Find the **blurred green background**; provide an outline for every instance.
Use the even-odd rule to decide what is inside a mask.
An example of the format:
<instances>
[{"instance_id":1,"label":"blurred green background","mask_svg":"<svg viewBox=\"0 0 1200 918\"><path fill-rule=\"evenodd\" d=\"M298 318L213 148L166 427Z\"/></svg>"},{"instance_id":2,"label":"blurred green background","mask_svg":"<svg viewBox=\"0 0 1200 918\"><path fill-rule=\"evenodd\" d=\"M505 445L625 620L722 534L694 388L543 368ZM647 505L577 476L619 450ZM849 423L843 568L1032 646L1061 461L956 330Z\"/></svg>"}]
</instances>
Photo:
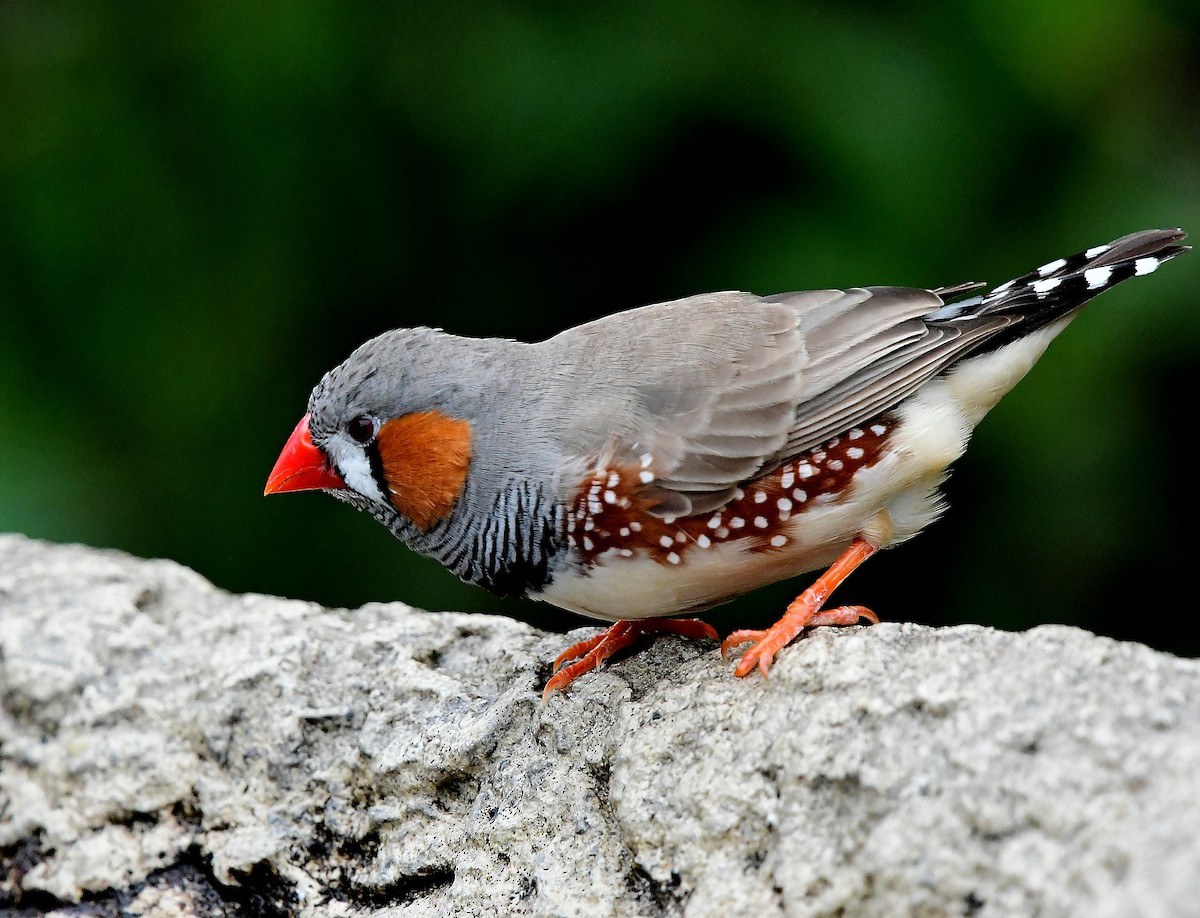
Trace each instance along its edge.
<instances>
[{"instance_id":1,"label":"blurred green background","mask_svg":"<svg viewBox=\"0 0 1200 918\"><path fill-rule=\"evenodd\" d=\"M427 608L499 611L564 631L584 621L537 604L497 601L408 552L373 521L318 493L263 499L263 482L318 377L362 341L396 325L433 324L457 333L535 338L618 309L714 289L776 290L889 282L925 286L1006 278L1133 230L1177 225L1200 232L1200 6L1192 0L973 0L920 5L739 2L436 4L51 4L6 1L0 18L0 529L179 560L230 590L274 593L344 606L399 598ZM947 487L951 511L915 541L870 561L837 596L873 606L884 619L985 623L1015 630L1057 621L1195 656L1200 650L1192 575L1200 254L1106 294L1058 340L1032 374L985 420ZM802 582L768 588L709 617L720 629L771 622Z\"/></svg>"}]
</instances>

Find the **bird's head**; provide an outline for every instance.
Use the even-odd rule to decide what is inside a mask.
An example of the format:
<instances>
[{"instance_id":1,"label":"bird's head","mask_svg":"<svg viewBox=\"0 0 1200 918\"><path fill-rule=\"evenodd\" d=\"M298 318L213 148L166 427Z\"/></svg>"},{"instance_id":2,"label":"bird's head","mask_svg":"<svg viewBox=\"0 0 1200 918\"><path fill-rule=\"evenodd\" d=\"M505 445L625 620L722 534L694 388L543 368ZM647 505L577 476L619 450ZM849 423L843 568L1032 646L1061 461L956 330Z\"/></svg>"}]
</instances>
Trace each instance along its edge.
<instances>
[{"instance_id":1,"label":"bird's head","mask_svg":"<svg viewBox=\"0 0 1200 918\"><path fill-rule=\"evenodd\" d=\"M452 513L464 488L471 460L472 432L464 407L461 375L451 372L456 339L431 329L393 330L368 341L324 377L310 395L308 410L287 441L266 483L265 494L321 488L388 523L399 515L424 532Z\"/></svg>"}]
</instances>

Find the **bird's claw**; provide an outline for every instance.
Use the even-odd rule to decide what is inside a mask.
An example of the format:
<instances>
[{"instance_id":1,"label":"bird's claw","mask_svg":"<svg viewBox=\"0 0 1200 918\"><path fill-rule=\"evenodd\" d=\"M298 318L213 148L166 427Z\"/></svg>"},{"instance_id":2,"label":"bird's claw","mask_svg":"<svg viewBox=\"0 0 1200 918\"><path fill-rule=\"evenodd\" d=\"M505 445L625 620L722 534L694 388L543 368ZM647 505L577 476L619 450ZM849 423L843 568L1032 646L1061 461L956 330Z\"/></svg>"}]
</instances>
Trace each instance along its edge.
<instances>
[{"instance_id":1,"label":"bird's claw","mask_svg":"<svg viewBox=\"0 0 1200 918\"><path fill-rule=\"evenodd\" d=\"M604 662L620 650L635 642L641 634L649 632L671 633L691 638L707 638L713 640L718 638L717 632L706 623L693 619L648 619L636 621L619 621L602 633L574 644L558 655L553 664L554 673L548 682L543 693L544 699L554 692L565 688L577 678L587 672L599 669Z\"/></svg>"},{"instance_id":2,"label":"bird's claw","mask_svg":"<svg viewBox=\"0 0 1200 918\"><path fill-rule=\"evenodd\" d=\"M853 625L864 619L876 625L880 619L869 609L862 606L844 606L806 616L794 616L791 612L769 629L763 630L741 630L733 632L721 644L721 655L724 660L732 648L751 642L756 642L743 655L734 671L735 677L744 677L757 668L765 678L778 653L804 630L822 626L842 626Z\"/></svg>"},{"instance_id":3,"label":"bird's claw","mask_svg":"<svg viewBox=\"0 0 1200 918\"><path fill-rule=\"evenodd\" d=\"M766 630L742 630L731 633L722 643L721 650L722 658L726 659L730 649L749 642L756 642L744 653L735 670L735 676L744 677L757 666L765 679L778 652L788 643L788 639L772 629Z\"/></svg>"}]
</instances>

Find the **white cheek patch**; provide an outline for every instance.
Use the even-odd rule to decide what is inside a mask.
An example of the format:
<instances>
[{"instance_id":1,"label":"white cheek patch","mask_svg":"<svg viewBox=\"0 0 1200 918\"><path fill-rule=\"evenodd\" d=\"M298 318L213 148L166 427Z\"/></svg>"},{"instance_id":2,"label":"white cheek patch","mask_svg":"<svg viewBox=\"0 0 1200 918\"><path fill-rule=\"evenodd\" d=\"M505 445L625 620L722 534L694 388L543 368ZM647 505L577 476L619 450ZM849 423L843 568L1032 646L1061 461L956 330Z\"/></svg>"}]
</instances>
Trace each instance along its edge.
<instances>
[{"instance_id":1,"label":"white cheek patch","mask_svg":"<svg viewBox=\"0 0 1200 918\"><path fill-rule=\"evenodd\" d=\"M333 463L350 489L378 504L390 506L390 502L381 492L372 474L366 455L360 447L337 441L331 441L325 445Z\"/></svg>"}]
</instances>

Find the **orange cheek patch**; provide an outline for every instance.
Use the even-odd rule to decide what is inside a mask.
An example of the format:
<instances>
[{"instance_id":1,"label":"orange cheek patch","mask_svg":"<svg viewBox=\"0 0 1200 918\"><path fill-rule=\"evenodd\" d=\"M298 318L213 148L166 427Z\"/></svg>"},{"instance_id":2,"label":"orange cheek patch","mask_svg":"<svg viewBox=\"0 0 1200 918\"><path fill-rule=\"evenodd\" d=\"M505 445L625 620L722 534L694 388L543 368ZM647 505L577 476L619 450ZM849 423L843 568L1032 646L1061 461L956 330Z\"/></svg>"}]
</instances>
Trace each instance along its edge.
<instances>
[{"instance_id":1,"label":"orange cheek patch","mask_svg":"<svg viewBox=\"0 0 1200 918\"><path fill-rule=\"evenodd\" d=\"M393 506L424 532L452 512L464 488L471 457L471 433L469 423L434 411L404 415L389 421L381 427L377 437L378 450Z\"/></svg>"}]
</instances>

